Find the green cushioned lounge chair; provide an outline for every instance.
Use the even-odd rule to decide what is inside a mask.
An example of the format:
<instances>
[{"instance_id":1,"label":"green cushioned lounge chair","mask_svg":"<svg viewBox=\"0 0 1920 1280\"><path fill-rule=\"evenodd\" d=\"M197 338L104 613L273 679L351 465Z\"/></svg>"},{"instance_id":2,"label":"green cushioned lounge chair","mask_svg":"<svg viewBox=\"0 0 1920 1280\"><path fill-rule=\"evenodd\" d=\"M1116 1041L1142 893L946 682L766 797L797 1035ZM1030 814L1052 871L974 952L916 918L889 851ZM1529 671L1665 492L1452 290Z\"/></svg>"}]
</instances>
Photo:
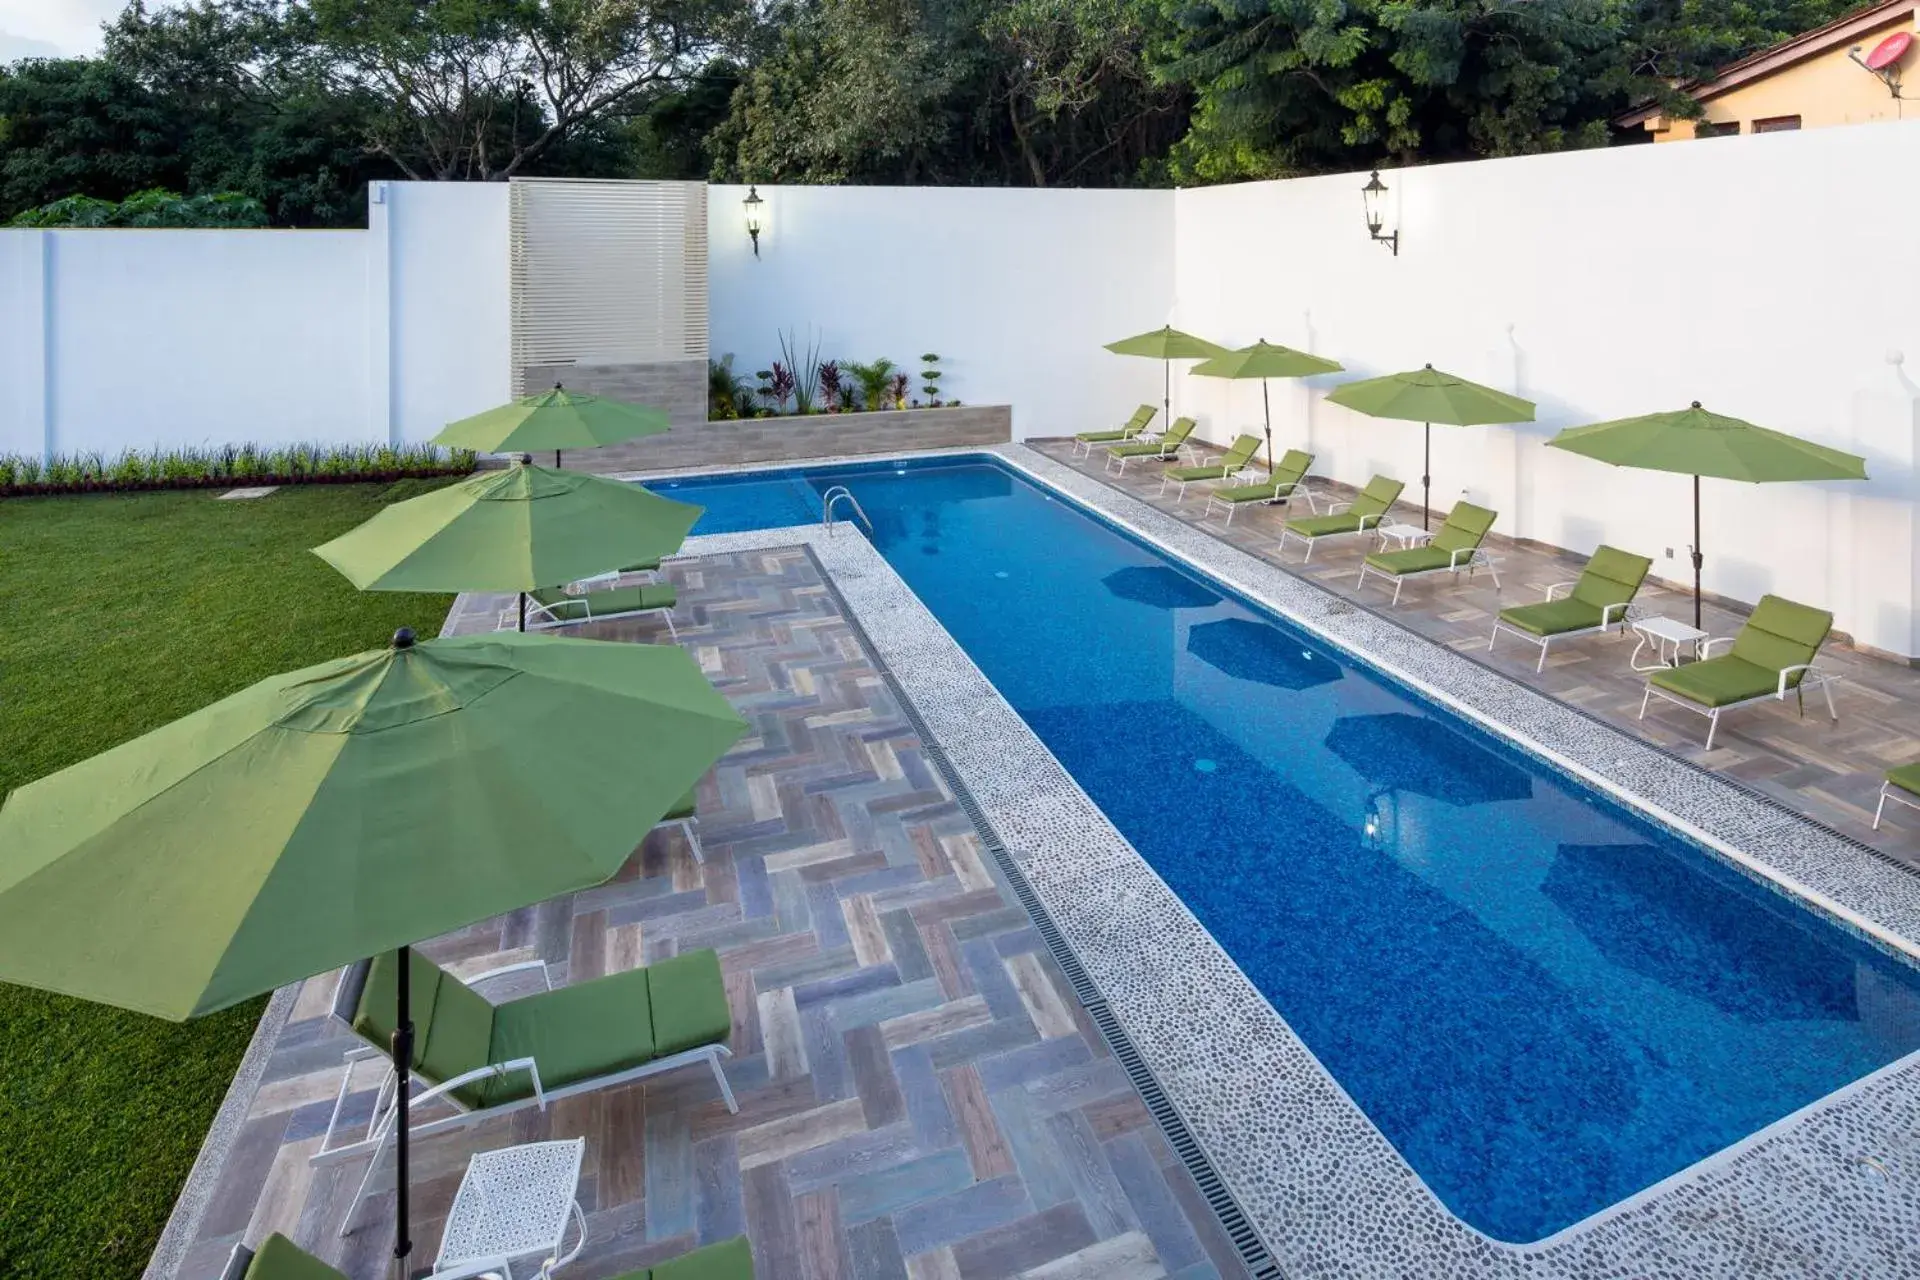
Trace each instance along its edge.
<instances>
[{"instance_id":1,"label":"green cushioned lounge chair","mask_svg":"<svg viewBox=\"0 0 1920 1280\"><path fill-rule=\"evenodd\" d=\"M623 587L605 587L572 594L560 589L543 589L528 593L527 631L543 630L659 612L667 624L670 636L678 641L671 614L678 600L676 590L670 582Z\"/></svg>"},{"instance_id":2,"label":"green cushioned lounge chair","mask_svg":"<svg viewBox=\"0 0 1920 1280\"><path fill-rule=\"evenodd\" d=\"M1075 437L1075 457L1088 457L1096 445L1118 443L1132 441L1146 429L1158 410L1155 405L1141 404L1132 416L1120 429L1078 433Z\"/></svg>"},{"instance_id":3,"label":"green cushioned lounge chair","mask_svg":"<svg viewBox=\"0 0 1920 1280\"><path fill-rule=\"evenodd\" d=\"M1327 514L1289 519L1283 528L1279 548L1283 553L1290 537L1304 542L1307 548L1304 560L1309 560L1316 542L1325 538L1366 533L1378 527L1383 521L1404 487L1399 481L1376 474L1351 503L1330 503Z\"/></svg>"},{"instance_id":4,"label":"green cushioned lounge chair","mask_svg":"<svg viewBox=\"0 0 1920 1280\"><path fill-rule=\"evenodd\" d=\"M1407 580L1445 572L1457 579L1462 570L1470 574L1483 567L1492 575L1496 589L1499 585L1496 566L1481 544L1498 515L1494 511L1463 501L1454 505L1440 528L1422 545L1368 554L1363 561L1357 585L1363 588L1369 574L1389 578L1393 584L1392 604L1396 605Z\"/></svg>"},{"instance_id":5,"label":"green cushioned lounge chair","mask_svg":"<svg viewBox=\"0 0 1920 1280\"><path fill-rule=\"evenodd\" d=\"M1313 495L1302 486L1306 473L1314 461L1313 455L1297 450L1289 450L1263 482L1218 487L1210 492L1208 506L1202 517L1211 515L1216 505L1223 506L1227 513L1226 524L1230 525L1236 510L1248 503L1283 504L1296 496L1305 498L1311 511L1316 510Z\"/></svg>"},{"instance_id":6,"label":"green cushioned lounge chair","mask_svg":"<svg viewBox=\"0 0 1920 1280\"><path fill-rule=\"evenodd\" d=\"M1248 466L1260 447L1260 438L1249 433L1240 435L1225 453L1202 458L1198 465L1169 468L1163 475L1159 496L1164 496L1166 487L1171 483L1178 485L1176 501L1182 501L1188 484L1196 481L1228 479Z\"/></svg>"},{"instance_id":7,"label":"green cushioned lounge chair","mask_svg":"<svg viewBox=\"0 0 1920 1280\"><path fill-rule=\"evenodd\" d=\"M1872 826L1875 831L1879 829L1886 804L1889 800L1913 808L1920 809L1920 761L1892 768L1888 771L1882 784Z\"/></svg>"},{"instance_id":8,"label":"green cushioned lounge chair","mask_svg":"<svg viewBox=\"0 0 1920 1280\"><path fill-rule=\"evenodd\" d=\"M1186 442L1195 427L1195 419L1183 417L1176 420L1164 434L1154 439L1113 445L1108 448L1107 468L1112 470L1118 462L1117 474L1123 474L1127 463L1132 459L1173 460L1187 450Z\"/></svg>"},{"instance_id":9,"label":"green cushioned lounge chair","mask_svg":"<svg viewBox=\"0 0 1920 1280\"><path fill-rule=\"evenodd\" d=\"M1705 748L1710 751L1722 712L1767 699L1783 699L1788 691L1795 691L1804 716L1804 688L1810 684L1820 688L1826 699L1830 717L1838 722L1829 686L1837 676L1812 668L1813 659L1831 630L1831 613L1766 594L1735 638L1720 637L1702 642L1699 650L1702 660L1656 671L1648 678L1640 715L1644 719L1649 701L1655 697L1706 716L1710 723ZM1713 645L1731 644L1726 655L1710 656Z\"/></svg>"},{"instance_id":10,"label":"green cushioned lounge chair","mask_svg":"<svg viewBox=\"0 0 1920 1280\"><path fill-rule=\"evenodd\" d=\"M1624 629L1629 607L1651 566L1650 559L1604 545L1595 550L1578 580L1547 585L1543 602L1506 608L1499 613L1487 646L1490 652L1502 631L1538 646L1537 672L1543 670L1551 642Z\"/></svg>"},{"instance_id":11,"label":"green cushioned lounge chair","mask_svg":"<svg viewBox=\"0 0 1920 1280\"><path fill-rule=\"evenodd\" d=\"M730 1112L739 1110L723 1070L732 1018L716 951L706 949L556 989L542 960L505 965L463 983L412 951L410 998L416 1029L412 1076L422 1085L411 1094L414 1117L409 1133L419 1138L568 1097L703 1063L709 1067ZM388 1060L395 1011L398 962L392 952L344 969L331 1009L364 1043L346 1053L346 1068L314 1164L373 1154L341 1229L344 1236L382 1161L379 1156L393 1134L395 1080L388 1064L363 1138L337 1143L358 1063ZM483 981L538 969L547 990L495 1006L472 988Z\"/></svg>"},{"instance_id":12,"label":"green cushioned lounge chair","mask_svg":"<svg viewBox=\"0 0 1920 1280\"><path fill-rule=\"evenodd\" d=\"M292 1243L287 1237L277 1232L268 1236L257 1251L236 1243L219 1280L349 1280L344 1273L324 1263ZM652 1267L620 1274L613 1280L754 1280L751 1248L743 1235L703 1247ZM542 1270L534 1279L541 1280L549 1273Z\"/></svg>"},{"instance_id":13,"label":"green cushioned lounge chair","mask_svg":"<svg viewBox=\"0 0 1920 1280\"><path fill-rule=\"evenodd\" d=\"M644 575L656 579L660 573L665 556L626 565L614 570L577 580L573 585L577 590L586 591L617 585L620 579L627 576Z\"/></svg>"}]
</instances>

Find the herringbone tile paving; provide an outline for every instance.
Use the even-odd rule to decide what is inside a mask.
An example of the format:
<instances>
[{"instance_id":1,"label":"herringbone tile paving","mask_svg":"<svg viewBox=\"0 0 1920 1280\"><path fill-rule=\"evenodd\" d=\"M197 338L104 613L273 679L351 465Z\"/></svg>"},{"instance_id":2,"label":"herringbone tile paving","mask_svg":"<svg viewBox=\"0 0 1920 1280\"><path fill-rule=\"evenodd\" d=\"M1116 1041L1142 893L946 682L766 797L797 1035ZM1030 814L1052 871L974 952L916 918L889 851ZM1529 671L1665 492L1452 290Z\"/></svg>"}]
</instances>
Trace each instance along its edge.
<instances>
[{"instance_id":1,"label":"herringbone tile paving","mask_svg":"<svg viewBox=\"0 0 1920 1280\"><path fill-rule=\"evenodd\" d=\"M1543 673L1534 673L1538 650L1508 639L1487 651L1492 622L1502 607L1540 600L1543 586L1577 578L1585 558L1501 538L1499 523L1488 545L1499 559L1500 587L1483 573L1457 583L1443 576L1408 585L1397 608L1390 607L1390 590L1357 587L1360 563L1366 549L1357 538L1321 543L1306 562L1297 543L1283 556L1277 547L1282 524L1293 512L1286 506L1241 508L1229 526L1222 515L1206 516L1206 485L1190 486L1183 501L1159 493L1161 475L1153 465L1130 465L1119 478L1106 470L1102 454L1077 459L1068 440L1029 440L1027 445L1338 594L1390 613L1397 622L1713 772L1738 780L1788 807L1920 869L1920 812L1891 804L1880 832L1869 826L1882 777L1888 767L1920 759L1920 670L1833 641L1822 650L1820 664L1842 676L1833 693L1840 720L1831 722L1818 695L1809 695L1804 718L1793 701L1748 706L1725 716L1711 752L1703 749L1706 719L1655 700L1643 721L1638 716L1646 677L1629 668L1632 638L1597 638L1554 646ZM1670 617L1691 621L1691 594L1649 581L1639 601ZM1732 636L1745 615L1710 600L1703 626L1713 636ZM1419 510L1402 503L1394 518L1418 523ZM1310 488L1350 498L1341 486L1316 481ZM1682 561L1657 560L1654 572L1666 573ZM1633 549L1657 556L1663 548L1640 546Z\"/></svg>"},{"instance_id":2,"label":"herringbone tile paving","mask_svg":"<svg viewBox=\"0 0 1920 1280\"><path fill-rule=\"evenodd\" d=\"M962 1280L1238 1276L1245 1272L1121 1070L1093 1030L804 552L791 549L675 563L680 640L754 728L699 787L703 866L676 829L652 833L613 882L438 938L421 949L459 974L535 957L572 982L705 946L719 949L734 1021L728 1074L741 1106L730 1115L703 1068L587 1095L417 1144L415 1260L427 1263L469 1155L513 1142L581 1135L589 1141L581 1185L589 1246L563 1276L596 1280L745 1231L767 1280ZM336 1235L365 1163L310 1169L350 1039L326 1017L330 975L303 987L180 1273L184 1280L215 1276L231 1244L281 1230L357 1277L381 1276L391 1233L389 1196L369 1199L351 1236ZM609 639L665 641L665 629L646 619L580 630ZM352 1101L366 1115L373 1077Z\"/></svg>"}]
</instances>

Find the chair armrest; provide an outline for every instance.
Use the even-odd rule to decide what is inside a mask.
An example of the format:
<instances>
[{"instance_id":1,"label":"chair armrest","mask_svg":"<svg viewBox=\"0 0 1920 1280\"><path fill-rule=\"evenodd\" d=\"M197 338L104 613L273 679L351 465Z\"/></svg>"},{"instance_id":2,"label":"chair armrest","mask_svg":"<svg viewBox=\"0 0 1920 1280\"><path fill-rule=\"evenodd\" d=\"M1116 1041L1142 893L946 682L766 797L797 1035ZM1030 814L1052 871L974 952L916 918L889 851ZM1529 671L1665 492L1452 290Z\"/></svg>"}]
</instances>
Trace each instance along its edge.
<instances>
[{"instance_id":1,"label":"chair armrest","mask_svg":"<svg viewBox=\"0 0 1920 1280\"><path fill-rule=\"evenodd\" d=\"M1363 515L1359 517L1359 529L1363 531L1372 525L1376 526L1385 518L1386 512Z\"/></svg>"},{"instance_id":2,"label":"chair armrest","mask_svg":"<svg viewBox=\"0 0 1920 1280\"><path fill-rule=\"evenodd\" d=\"M497 1064L490 1064L458 1075L411 1096L409 1106L417 1106L481 1080L508 1075L517 1071L525 1071L530 1075L539 1107L544 1110L547 1102L534 1058L520 1058Z\"/></svg>"},{"instance_id":3,"label":"chair armrest","mask_svg":"<svg viewBox=\"0 0 1920 1280\"><path fill-rule=\"evenodd\" d=\"M1796 662L1791 666L1780 667L1780 687L1774 688L1774 697L1781 700L1788 696L1788 677L1798 672L1812 676L1812 662Z\"/></svg>"},{"instance_id":4,"label":"chair armrest","mask_svg":"<svg viewBox=\"0 0 1920 1280\"><path fill-rule=\"evenodd\" d=\"M1458 568L1463 562L1462 557L1466 557L1464 563L1470 563L1479 552L1479 547L1454 549L1450 554L1449 568Z\"/></svg>"},{"instance_id":5,"label":"chair armrest","mask_svg":"<svg viewBox=\"0 0 1920 1280\"><path fill-rule=\"evenodd\" d=\"M1623 601L1603 606L1602 611L1602 628L1617 620L1624 622L1627 616L1630 602ZM1620 617L1616 619L1610 616L1614 610L1620 610ZM1555 584L1559 585L1571 585L1569 584Z\"/></svg>"},{"instance_id":6,"label":"chair armrest","mask_svg":"<svg viewBox=\"0 0 1920 1280\"><path fill-rule=\"evenodd\" d=\"M465 985L472 987L489 980L513 974L537 969L541 973L546 990L553 991L550 971L546 962L541 958L501 966L461 980Z\"/></svg>"},{"instance_id":7,"label":"chair armrest","mask_svg":"<svg viewBox=\"0 0 1920 1280\"><path fill-rule=\"evenodd\" d=\"M1730 646L1734 642L1734 637L1718 637L1705 639L1699 643L1698 654L1699 658L1704 659L1712 656L1712 647L1717 644L1725 644Z\"/></svg>"},{"instance_id":8,"label":"chair armrest","mask_svg":"<svg viewBox=\"0 0 1920 1280\"><path fill-rule=\"evenodd\" d=\"M1573 581L1550 583L1544 589L1543 600L1549 602L1555 599L1555 593L1560 590L1565 589L1569 590L1577 584ZM1606 617L1606 609L1603 609L1603 623ZM1610 605L1605 608L1609 609L1616 607Z\"/></svg>"}]
</instances>

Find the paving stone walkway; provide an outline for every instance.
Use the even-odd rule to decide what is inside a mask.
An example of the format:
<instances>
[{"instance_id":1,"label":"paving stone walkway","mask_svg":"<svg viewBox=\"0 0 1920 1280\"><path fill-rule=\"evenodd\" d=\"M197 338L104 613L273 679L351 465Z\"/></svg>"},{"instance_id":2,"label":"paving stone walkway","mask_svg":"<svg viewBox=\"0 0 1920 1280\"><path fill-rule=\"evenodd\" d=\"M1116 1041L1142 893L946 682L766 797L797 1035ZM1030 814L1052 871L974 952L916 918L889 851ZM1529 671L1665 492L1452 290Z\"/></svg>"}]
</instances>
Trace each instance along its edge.
<instances>
[{"instance_id":1,"label":"paving stone walkway","mask_svg":"<svg viewBox=\"0 0 1920 1280\"><path fill-rule=\"evenodd\" d=\"M589 1245L562 1277L597 1280L745 1231L761 1280L1039 1280L1233 1277L1245 1274L1213 1217L1084 1014L804 552L795 549L674 562L679 639L754 728L699 787L703 866L676 828L652 834L611 883L484 922L421 947L458 975L539 957L564 984L705 946L719 949L734 1021L728 1072L741 1112L730 1115L703 1067L420 1141L415 1156L416 1261L429 1263L467 1158L476 1151L552 1137L587 1137L581 1192ZM390 1175L346 1239L337 1234L365 1162L311 1168L350 1039L327 1018L331 975L302 987L178 1273L182 1280L216 1276L232 1244L281 1230L358 1279L383 1276L390 1239ZM579 629L602 638L664 642L659 623L644 619ZM368 1070L350 1106L366 1115L376 1074ZM477 610L462 625L491 625Z\"/></svg>"},{"instance_id":2,"label":"paving stone walkway","mask_svg":"<svg viewBox=\"0 0 1920 1280\"><path fill-rule=\"evenodd\" d=\"M1132 465L1118 478L1106 471L1101 453L1078 459L1069 440L1028 440L1028 446L1339 594L1390 614L1395 621L1713 772L1734 778L1785 805L1920 870L1920 812L1891 804L1880 832L1869 827L1885 769L1920 758L1920 670L1833 642L1824 647L1819 663L1843 677L1833 690L1839 721L1831 722L1817 693L1808 696L1804 719L1793 701L1753 705L1725 716L1711 752L1704 750L1706 719L1656 700L1643 720L1638 718L1645 678L1628 667L1634 638L1604 637L1554 646L1543 673L1534 672L1539 650L1507 638L1488 653L1488 637L1499 608L1541 600L1545 585L1577 578L1585 559L1536 544L1518 544L1495 533L1487 545L1499 561L1500 587L1484 574L1455 582L1443 576L1407 585L1397 608L1390 605L1391 590L1357 584L1365 549L1357 538L1323 542L1304 563L1297 543L1283 556L1277 544L1289 507L1243 506L1232 519L1206 513L1205 485L1190 486L1183 502L1159 493L1161 478L1154 466ZM1667 616L1691 622L1691 594L1649 581L1638 601ZM1702 625L1713 636L1732 636L1744 620L1744 613L1709 600ZM1419 507L1400 504L1392 518L1418 525ZM1345 499L1352 494L1342 486L1321 482L1309 486ZM1654 573L1675 572L1685 561L1656 561ZM1631 548L1657 557L1663 547Z\"/></svg>"}]
</instances>

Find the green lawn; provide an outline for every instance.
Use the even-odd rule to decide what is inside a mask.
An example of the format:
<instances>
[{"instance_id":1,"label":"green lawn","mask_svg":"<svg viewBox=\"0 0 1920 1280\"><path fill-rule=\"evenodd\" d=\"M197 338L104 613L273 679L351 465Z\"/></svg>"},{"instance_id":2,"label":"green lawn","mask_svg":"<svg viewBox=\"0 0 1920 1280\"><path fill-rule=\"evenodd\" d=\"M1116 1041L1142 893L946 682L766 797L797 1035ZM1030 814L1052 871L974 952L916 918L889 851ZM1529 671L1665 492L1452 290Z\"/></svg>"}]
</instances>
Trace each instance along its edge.
<instances>
[{"instance_id":1,"label":"green lawn","mask_svg":"<svg viewBox=\"0 0 1920 1280\"><path fill-rule=\"evenodd\" d=\"M8 790L136 736L270 674L384 644L399 625L436 634L451 597L360 593L308 551L398 500L447 482L403 481L397 484L290 487L257 501L217 501L206 491L0 500L0 598L8 615L0 629L0 798ZM148 1258L264 1004L260 1000L192 1023L178 1024L0 984L0 1275L13 1280L137 1277Z\"/></svg>"}]
</instances>

